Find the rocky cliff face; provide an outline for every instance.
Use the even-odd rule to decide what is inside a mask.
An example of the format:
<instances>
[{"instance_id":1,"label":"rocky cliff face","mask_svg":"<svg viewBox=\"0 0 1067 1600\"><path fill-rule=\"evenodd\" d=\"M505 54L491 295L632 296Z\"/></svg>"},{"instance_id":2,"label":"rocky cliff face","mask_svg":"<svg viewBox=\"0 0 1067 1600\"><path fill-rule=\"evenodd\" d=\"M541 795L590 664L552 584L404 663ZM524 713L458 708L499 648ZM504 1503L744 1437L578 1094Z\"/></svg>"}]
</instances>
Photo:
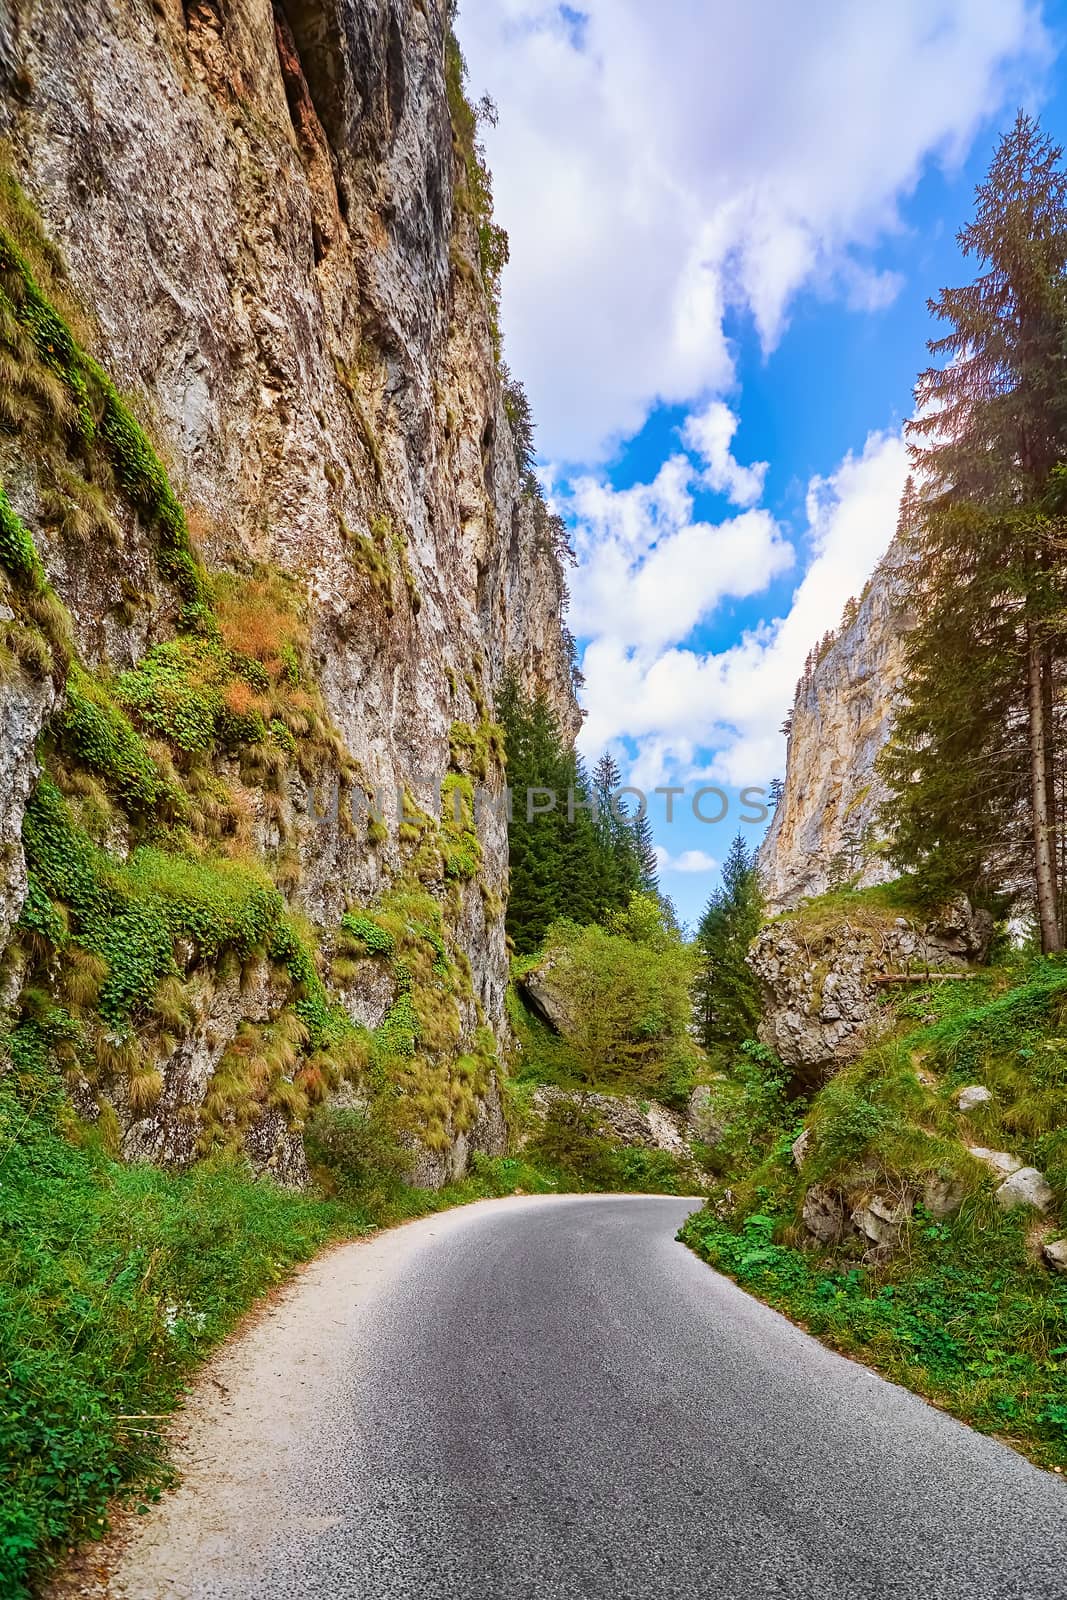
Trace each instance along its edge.
<instances>
[{"instance_id":1,"label":"rocky cliff face","mask_svg":"<svg viewBox=\"0 0 1067 1600\"><path fill-rule=\"evenodd\" d=\"M551 697L566 727L578 721L560 618L565 587L542 504L523 482L504 407L484 252L489 220L442 0L87 0L81 5L0 1L0 124L8 145L0 217L0 623L0 940L9 940L2 988L27 1060L30 1044L59 1058L85 1116L105 1116L126 1153L182 1162L221 1139L283 1176L301 1177L300 1124L312 1104L373 1064L391 1073L426 1182L460 1170L472 1145L501 1146L492 1039L504 1018L506 829L498 813L474 810L475 789L498 794L504 782L490 707L506 664ZM45 978L63 1016L39 1017L25 998ZM390 796L377 820L367 797Z\"/></svg>"},{"instance_id":2,"label":"rocky cliff face","mask_svg":"<svg viewBox=\"0 0 1067 1600\"><path fill-rule=\"evenodd\" d=\"M876 815L887 794L874 763L890 735L894 706L902 681L903 641L910 622L903 589L900 550L894 545L875 571L862 598L835 635L816 651L798 687L792 714L784 790L759 854L759 868L771 910L782 910L848 881L862 888L888 881L895 875L880 852L881 838Z\"/></svg>"},{"instance_id":3,"label":"rocky cliff face","mask_svg":"<svg viewBox=\"0 0 1067 1600\"><path fill-rule=\"evenodd\" d=\"M914 983L950 981L986 960L993 932L993 919L962 896L933 913L900 907L858 899L850 906L812 905L774 919L763 928L751 946L747 961L759 984L762 1015L757 1034L802 1083L812 1088L833 1075L843 1066L859 1057L881 1030L896 1020L885 1002Z\"/></svg>"}]
</instances>

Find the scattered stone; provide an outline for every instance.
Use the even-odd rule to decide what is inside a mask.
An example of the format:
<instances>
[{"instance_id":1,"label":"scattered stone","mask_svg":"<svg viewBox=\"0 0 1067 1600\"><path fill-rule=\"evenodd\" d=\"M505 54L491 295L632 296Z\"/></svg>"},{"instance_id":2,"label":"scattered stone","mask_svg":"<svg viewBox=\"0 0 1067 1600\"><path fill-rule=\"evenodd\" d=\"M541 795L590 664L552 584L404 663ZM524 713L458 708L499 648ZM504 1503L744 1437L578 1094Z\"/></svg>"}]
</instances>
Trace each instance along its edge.
<instances>
[{"instance_id":1,"label":"scattered stone","mask_svg":"<svg viewBox=\"0 0 1067 1600\"><path fill-rule=\"evenodd\" d=\"M887 1253L892 1251L899 1242L901 1227L914 1208L914 1198L909 1194L895 1200L880 1194L874 1194L851 1212L851 1222L879 1251Z\"/></svg>"},{"instance_id":2,"label":"scattered stone","mask_svg":"<svg viewBox=\"0 0 1067 1600\"><path fill-rule=\"evenodd\" d=\"M822 1185L814 1184L808 1190L804 1199L802 1213L804 1223L810 1233L822 1244L838 1243L850 1229L845 1200L841 1194Z\"/></svg>"},{"instance_id":3,"label":"scattered stone","mask_svg":"<svg viewBox=\"0 0 1067 1600\"><path fill-rule=\"evenodd\" d=\"M934 1172L926 1180L923 1193L923 1204L930 1217L935 1220L942 1220L958 1211L967 1193L967 1185L958 1177L945 1177Z\"/></svg>"},{"instance_id":4,"label":"scattered stone","mask_svg":"<svg viewBox=\"0 0 1067 1600\"><path fill-rule=\"evenodd\" d=\"M1044 1213L1054 1201L1054 1193L1043 1174L1033 1167L1022 1167L996 1189L996 1198L1003 1210L1010 1210L1024 1205L1034 1207Z\"/></svg>"},{"instance_id":5,"label":"scattered stone","mask_svg":"<svg viewBox=\"0 0 1067 1600\"><path fill-rule=\"evenodd\" d=\"M811 1131L805 1127L793 1143L791 1149L793 1161L797 1168L801 1168L810 1148L811 1140Z\"/></svg>"},{"instance_id":6,"label":"scattered stone","mask_svg":"<svg viewBox=\"0 0 1067 1600\"><path fill-rule=\"evenodd\" d=\"M976 1146L968 1146L969 1154L1005 1178L1010 1177L1023 1169L1024 1163L1018 1158L1006 1152L992 1150Z\"/></svg>"},{"instance_id":7,"label":"scattered stone","mask_svg":"<svg viewBox=\"0 0 1067 1600\"><path fill-rule=\"evenodd\" d=\"M990 1102L993 1098L992 1092L982 1085L969 1085L960 1090L956 1097L955 1102L958 1110L965 1113L982 1104Z\"/></svg>"},{"instance_id":8,"label":"scattered stone","mask_svg":"<svg viewBox=\"0 0 1067 1600\"><path fill-rule=\"evenodd\" d=\"M1042 1254L1046 1263L1056 1271L1063 1274L1067 1274L1067 1237L1044 1243Z\"/></svg>"}]
</instances>

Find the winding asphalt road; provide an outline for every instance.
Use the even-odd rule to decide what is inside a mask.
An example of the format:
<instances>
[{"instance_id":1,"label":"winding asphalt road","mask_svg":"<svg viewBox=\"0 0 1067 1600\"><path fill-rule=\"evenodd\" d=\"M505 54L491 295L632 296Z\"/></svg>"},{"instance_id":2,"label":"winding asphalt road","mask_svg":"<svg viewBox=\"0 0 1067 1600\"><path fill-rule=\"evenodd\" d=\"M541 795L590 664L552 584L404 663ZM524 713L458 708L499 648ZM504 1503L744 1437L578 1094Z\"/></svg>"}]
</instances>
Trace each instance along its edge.
<instances>
[{"instance_id":1,"label":"winding asphalt road","mask_svg":"<svg viewBox=\"0 0 1067 1600\"><path fill-rule=\"evenodd\" d=\"M213 1367L190 1409L181 1488L141 1523L105 1593L137 1600L551 1600L678 1600L682 1597L955 1600L1067 1596L1067 1489L1063 1483L825 1348L706 1268L673 1238L692 1202L644 1197L534 1198L486 1203L421 1221L327 1255Z\"/></svg>"}]
</instances>

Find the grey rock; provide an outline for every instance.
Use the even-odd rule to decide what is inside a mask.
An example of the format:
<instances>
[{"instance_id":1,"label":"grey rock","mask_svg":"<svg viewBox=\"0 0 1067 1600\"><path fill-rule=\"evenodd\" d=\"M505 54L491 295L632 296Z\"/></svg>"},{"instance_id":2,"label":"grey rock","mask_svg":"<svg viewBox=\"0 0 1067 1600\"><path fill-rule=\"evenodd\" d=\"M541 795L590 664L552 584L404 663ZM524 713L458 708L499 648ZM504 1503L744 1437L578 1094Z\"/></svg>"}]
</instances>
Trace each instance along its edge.
<instances>
[{"instance_id":1,"label":"grey rock","mask_svg":"<svg viewBox=\"0 0 1067 1600\"><path fill-rule=\"evenodd\" d=\"M955 1099L956 1108L965 1114L978 1106L992 1101L993 1095L986 1087L979 1085L969 1085L960 1090Z\"/></svg>"},{"instance_id":2,"label":"grey rock","mask_svg":"<svg viewBox=\"0 0 1067 1600\"><path fill-rule=\"evenodd\" d=\"M791 1149L792 1160L798 1169L802 1168L805 1159L810 1149L812 1135L810 1130L805 1128L792 1144Z\"/></svg>"},{"instance_id":3,"label":"grey rock","mask_svg":"<svg viewBox=\"0 0 1067 1600\"><path fill-rule=\"evenodd\" d=\"M558 1033L566 1038L573 1032L576 1020L572 1010L572 1000L568 990L569 955L566 949L556 949L545 956L538 964L518 980L519 989L534 1011Z\"/></svg>"},{"instance_id":4,"label":"grey rock","mask_svg":"<svg viewBox=\"0 0 1067 1600\"><path fill-rule=\"evenodd\" d=\"M1061 1274L1067 1274L1067 1238L1060 1239L1046 1242L1042 1248L1042 1254L1045 1261L1052 1269Z\"/></svg>"},{"instance_id":5,"label":"grey rock","mask_svg":"<svg viewBox=\"0 0 1067 1600\"><path fill-rule=\"evenodd\" d=\"M270 563L309 598L310 648L327 706L361 783L390 797L408 783L428 809L439 807L432 785L448 770L450 724L478 722L512 663L530 693L544 692L569 735L581 724L563 632L564 576L517 464L479 271L476 221L452 201L456 166L443 68L445 7L397 7L388 0L328 0L286 29L279 8L90 0L75 7L44 0L14 22L0 6L0 50L32 64L33 113L11 93L0 96L0 128L17 174L65 252L73 294L98 329L93 351L150 427L214 566ZM159 582L152 532L119 504L121 550L64 548L40 518L34 465L0 438L0 476L36 536L53 585L72 613L81 658L120 672L173 630L172 597ZM307 782L297 776L269 808L260 790L242 789L253 843L298 857L297 907L328 935L349 903L371 904L407 865L393 816L389 839L376 848L328 802L341 763L321 773L315 811ZM456 1051L467 1050L483 1015L504 1047L508 953L497 903L507 882L507 827L501 809L484 809L480 882L426 885L449 904L449 920L474 976ZM150 1115L134 1117L113 1084L128 1155L185 1165L195 1155L197 1109L238 1016L228 1014L183 1042L164 1066L164 1093ZM39 730L51 712L52 687L16 677L0 686L0 947L26 892L20 830ZM420 603L416 609L396 562L388 600L353 553L376 519L384 517L403 546ZM507 1138L494 1086L469 1130L453 1129L445 1169L454 1174L479 1143L500 1154ZM280 1148L275 1118L248 1134L251 1159L287 1182L299 1174L297 1147ZM374 1027L388 1003L387 976L369 972L342 996L353 1014ZM494 770L486 783L498 800L504 775Z\"/></svg>"},{"instance_id":6,"label":"grey rock","mask_svg":"<svg viewBox=\"0 0 1067 1600\"><path fill-rule=\"evenodd\" d=\"M1043 1174L1037 1169L1030 1167L1021 1167L996 1189L996 1200L1003 1210L1011 1210L1021 1206L1031 1206L1043 1212L1048 1210L1055 1198L1054 1193Z\"/></svg>"},{"instance_id":7,"label":"grey rock","mask_svg":"<svg viewBox=\"0 0 1067 1600\"><path fill-rule=\"evenodd\" d=\"M967 1146L970 1155L1003 1177L1009 1177L1023 1169L1024 1163L1017 1157L1007 1152L991 1150L981 1146Z\"/></svg>"},{"instance_id":8,"label":"grey rock","mask_svg":"<svg viewBox=\"0 0 1067 1600\"><path fill-rule=\"evenodd\" d=\"M709 1085L699 1085L690 1093L686 1116L686 1131L689 1139L714 1147L722 1141L726 1131L726 1122L716 1109L714 1089Z\"/></svg>"},{"instance_id":9,"label":"grey rock","mask_svg":"<svg viewBox=\"0 0 1067 1600\"><path fill-rule=\"evenodd\" d=\"M759 985L762 1015L757 1034L804 1081L815 1086L860 1055L892 1022L892 1011L882 1004L885 992L879 980L890 972L961 972L969 959L960 950L959 926L965 921L963 909L954 901L952 909L925 922L886 916L869 907L825 922L807 923L802 912L777 918L765 925L751 945L747 961ZM986 944L985 930L976 923L968 950L977 958ZM952 934L941 936L945 918Z\"/></svg>"},{"instance_id":10,"label":"grey rock","mask_svg":"<svg viewBox=\"0 0 1067 1600\"><path fill-rule=\"evenodd\" d=\"M851 1211L851 1220L855 1228L867 1238L874 1247L883 1252L890 1252L898 1245L903 1224L914 1209L914 1197L910 1194L895 1198L876 1193L867 1197Z\"/></svg>"},{"instance_id":11,"label":"grey rock","mask_svg":"<svg viewBox=\"0 0 1067 1600\"><path fill-rule=\"evenodd\" d=\"M802 1215L806 1228L820 1243L827 1245L840 1242L850 1230L851 1221L844 1197L836 1191L816 1183L808 1189L803 1200Z\"/></svg>"},{"instance_id":12,"label":"grey rock","mask_svg":"<svg viewBox=\"0 0 1067 1600\"><path fill-rule=\"evenodd\" d=\"M883 853L871 848L879 842L878 810L888 794L874 763L889 736L902 673L904 637L911 620L907 605L903 548L895 541L873 574L851 623L842 628L811 670L801 679L793 706L784 791L759 852L758 866L770 909L783 910L830 889L845 878L864 886L887 882L894 874Z\"/></svg>"},{"instance_id":13,"label":"grey rock","mask_svg":"<svg viewBox=\"0 0 1067 1600\"><path fill-rule=\"evenodd\" d=\"M958 1211L967 1193L967 1185L957 1178L943 1176L934 1172L925 1181L923 1191L923 1203L930 1217L936 1220L942 1220Z\"/></svg>"},{"instance_id":14,"label":"grey rock","mask_svg":"<svg viewBox=\"0 0 1067 1600\"><path fill-rule=\"evenodd\" d=\"M43 726L56 706L56 693L51 679L36 679L18 669L8 678L0 678L0 946L1 950L22 910L27 887L26 866L21 837L25 806L37 778L36 744Z\"/></svg>"}]
</instances>

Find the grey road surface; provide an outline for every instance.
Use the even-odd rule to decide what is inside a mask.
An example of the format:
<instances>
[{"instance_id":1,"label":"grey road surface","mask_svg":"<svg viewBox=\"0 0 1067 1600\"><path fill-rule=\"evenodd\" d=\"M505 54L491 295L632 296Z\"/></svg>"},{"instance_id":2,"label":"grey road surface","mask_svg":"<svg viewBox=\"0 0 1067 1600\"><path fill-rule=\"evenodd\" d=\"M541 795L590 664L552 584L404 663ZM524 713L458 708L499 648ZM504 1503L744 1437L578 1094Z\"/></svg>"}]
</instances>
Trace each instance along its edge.
<instances>
[{"instance_id":1,"label":"grey road surface","mask_svg":"<svg viewBox=\"0 0 1067 1600\"><path fill-rule=\"evenodd\" d=\"M144 1521L106 1593L136 1600L550 1600L677 1600L681 1597L944 1600L1067 1597L1067 1492L1063 1483L815 1342L703 1265L673 1238L692 1202L648 1197L546 1198L490 1202L420 1222L323 1257L273 1313L227 1353L198 1393L189 1424L183 1487Z\"/></svg>"}]
</instances>

